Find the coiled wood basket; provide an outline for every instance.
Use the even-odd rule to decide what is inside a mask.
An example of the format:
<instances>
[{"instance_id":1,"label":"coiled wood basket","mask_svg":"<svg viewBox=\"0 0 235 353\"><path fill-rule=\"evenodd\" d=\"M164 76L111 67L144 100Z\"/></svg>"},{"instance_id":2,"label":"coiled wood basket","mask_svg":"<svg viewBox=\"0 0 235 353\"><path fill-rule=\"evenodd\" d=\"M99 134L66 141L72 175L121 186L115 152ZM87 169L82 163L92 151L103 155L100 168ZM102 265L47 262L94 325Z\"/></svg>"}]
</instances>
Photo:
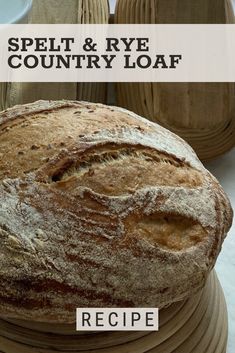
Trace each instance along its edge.
<instances>
[{"instance_id":1,"label":"coiled wood basket","mask_svg":"<svg viewBox=\"0 0 235 353\"><path fill-rule=\"evenodd\" d=\"M0 84L0 111L17 104L23 104L36 101L40 99L51 100L69 99L74 100L82 100L94 102L106 103L107 91L107 83L4 83ZM107 24L109 21L109 4L108 0L40 0L34 0L33 5L32 12L30 16L30 23L48 23L95 24Z\"/></svg>"},{"instance_id":2,"label":"coiled wood basket","mask_svg":"<svg viewBox=\"0 0 235 353\"><path fill-rule=\"evenodd\" d=\"M216 275L213 270L204 289L195 296L185 301L177 303L166 309L160 310L160 328L159 332L116 332L76 334L73 326L55 326L44 324L38 324L31 322L24 322L0 320L0 352L7 353L53 353L58 352L67 353L71 352L76 353L83 353L87 352L98 353L164 353L225 353L227 342L227 314L224 296Z\"/></svg>"},{"instance_id":3,"label":"coiled wood basket","mask_svg":"<svg viewBox=\"0 0 235 353\"><path fill-rule=\"evenodd\" d=\"M235 97L234 84L226 83L117 83L117 97L118 105L126 108L138 114L158 123L176 133L189 142L202 160L207 160L223 154L235 145ZM137 0L117 0L115 23L122 24L146 24L171 23L194 24L198 23L213 24L234 23L234 15L231 0Z\"/></svg>"}]
</instances>

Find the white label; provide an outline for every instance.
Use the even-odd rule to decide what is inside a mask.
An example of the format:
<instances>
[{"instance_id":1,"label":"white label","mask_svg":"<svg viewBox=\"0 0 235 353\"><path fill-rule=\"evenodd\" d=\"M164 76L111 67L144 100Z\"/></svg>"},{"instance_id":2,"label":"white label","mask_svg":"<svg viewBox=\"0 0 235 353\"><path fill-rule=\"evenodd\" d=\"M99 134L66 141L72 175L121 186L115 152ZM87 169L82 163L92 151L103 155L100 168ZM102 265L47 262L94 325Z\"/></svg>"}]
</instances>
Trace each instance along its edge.
<instances>
[{"instance_id":1,"label":"white label","mask_svg":"<svg viewBox=\"0 0 235 353\"><path fill-rule=\"evenodd\" d=\"M12 25L0 26L0 82L235 82L235 25L83 25Z\"/></svg>"},{"instance_id":2,"label":"white label","mask_svg":"<svg viewBox=\"0 0 235 353\"><path fill-rule=\"evenodd\" d=\"M159 327L159 310L155 308L77 308L76 323L77 331L158 331Z\"/></svg>"}]
</instances>

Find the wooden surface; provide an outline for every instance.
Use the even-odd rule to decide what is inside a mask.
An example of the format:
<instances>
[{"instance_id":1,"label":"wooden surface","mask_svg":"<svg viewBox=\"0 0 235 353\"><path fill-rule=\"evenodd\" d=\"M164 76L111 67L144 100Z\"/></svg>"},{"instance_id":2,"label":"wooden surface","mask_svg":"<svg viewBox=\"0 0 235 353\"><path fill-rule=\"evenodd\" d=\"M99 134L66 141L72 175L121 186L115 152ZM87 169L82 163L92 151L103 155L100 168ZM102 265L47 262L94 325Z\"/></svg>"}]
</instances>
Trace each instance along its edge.
<instances>
[{"instance_id":1,"label":"wooden surface","mask_svg":"<svg viewBox=\"0 0 235 353\"><path fill-rule=\"evenodd\" d=\"M16 104L22 104L35 101L41 99L49 99L54 100L61 99L84 100L88 101L106 103L107 91L107 84L103 83L18 83L10 83L0 85L0 110ZM32 12L30 16L30 23L76 23L80 24L89 23L108 23L109 19L109 5L108 0L38 0L34 0Z\"/></svg>"},{"instance_id":2,"label":"wooden surface","mask_svg":"<svg viewBox=\"0 0 235 353\"><path fill-rule=\"evenodd\" d=\"M118 105L133 111L153 121L157 122L183 137L193 146L201 159L210 159L224 153L235 145L235 97L234 84L222 83L118 83L117 88L117 96ZM234 23L234 14L230 0L148 0L118 0L116 10L115 23L220 23Z\"/></svg>"},{"instance_id":3,"label":"wooden surface","mask_svg":"<svg viewBox=\"0 0 235 353\"><path fill-rule=\"evenodd\" d=\"M0 351L4 353L54 353L59 351L63 353L73 352L82 353L88 352L99 353L193 353L225 353L227 341L227 317L226 306L222 290L214 271L213 271L204 289L197 295L184 302L180 302L160 311L160 328L159 332L113 332L102 333L76 334L71 326L67 327L60 326L54 327L51 325L0 320Z\"/></svg>"}]
</instances>

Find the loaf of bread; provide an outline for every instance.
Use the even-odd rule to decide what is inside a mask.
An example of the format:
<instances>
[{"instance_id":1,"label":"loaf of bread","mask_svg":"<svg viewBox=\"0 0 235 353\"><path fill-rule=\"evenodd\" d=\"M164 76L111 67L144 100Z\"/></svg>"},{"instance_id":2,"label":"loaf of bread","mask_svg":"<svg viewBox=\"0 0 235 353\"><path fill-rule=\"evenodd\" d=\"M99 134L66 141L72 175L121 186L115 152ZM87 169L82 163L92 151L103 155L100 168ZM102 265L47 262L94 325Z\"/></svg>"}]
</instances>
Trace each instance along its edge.
<instances>
[{"instance_id":1,"label":"loaf of bread","mask_svg":"<svg viewBox=\"0 0 235 353\"><path fill-rule=\"evenodd\" d=\"M97 104L72 101L41 101L31 104L13 107L0 114L0 317L56 323L71 323L75 321L75 307L164 307L189 297L203 287L220 251L222 243L231 225L232 213L230 204L223 190L217 181L203 166L187 143L165 129L126 110Z\"/></svg>"}]
</instances>

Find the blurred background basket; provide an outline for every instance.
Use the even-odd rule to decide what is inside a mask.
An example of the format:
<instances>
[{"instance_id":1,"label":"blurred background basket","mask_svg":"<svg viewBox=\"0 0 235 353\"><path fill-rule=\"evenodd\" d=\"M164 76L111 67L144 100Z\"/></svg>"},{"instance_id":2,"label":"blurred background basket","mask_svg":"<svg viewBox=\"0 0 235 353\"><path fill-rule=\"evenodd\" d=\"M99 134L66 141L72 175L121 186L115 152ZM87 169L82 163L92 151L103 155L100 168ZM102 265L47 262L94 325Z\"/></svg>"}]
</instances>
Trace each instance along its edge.
<instances>
[{"instance_id":1,"label":"blurred background basket","mask_svg":"<svg viewBox=\"0 0 235 353\"><path fill-rule=\"evenodd\" d=\"M228 83L117 83L117 104L160 124L181 136L193 147L201 160L207 160L223 154L235 145L235 95L234 84ZM159 24L190 24L215 24L234 23L234 15L231 0L225 0L137 0L117 0L115 16L115 24Z\"/></svg>"}]
</instances>

